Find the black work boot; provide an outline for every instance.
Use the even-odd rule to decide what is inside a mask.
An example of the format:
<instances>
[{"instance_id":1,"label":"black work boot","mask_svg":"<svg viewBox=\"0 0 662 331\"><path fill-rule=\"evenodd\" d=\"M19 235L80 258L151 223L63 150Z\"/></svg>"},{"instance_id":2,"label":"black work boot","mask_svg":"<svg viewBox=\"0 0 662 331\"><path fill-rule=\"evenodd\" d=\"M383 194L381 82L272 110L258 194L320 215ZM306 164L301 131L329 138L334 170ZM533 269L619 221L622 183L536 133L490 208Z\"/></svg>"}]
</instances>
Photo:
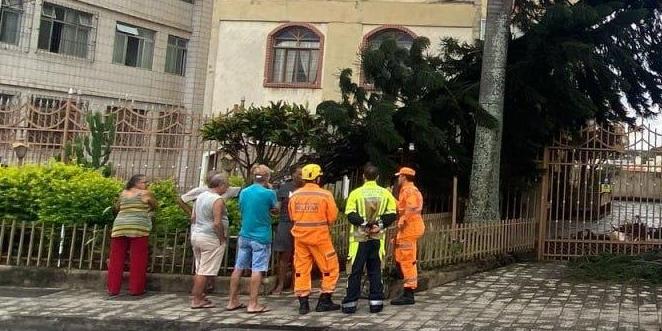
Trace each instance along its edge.
<instances>
[{"instance_id":1,"label":"black work boot","mask_svg":"<svg viewBox=\"0 0 662 331\"><path fill-rule=\"evenodd\" d=\"M309 303L308 296L303 296L298 298L300 306L299 307L299 314L303 314L301 315L307 314L310 312L310 308Z\"/></svg>"},{"instance_id":2,"label":"black work boot","mask_svg":"<svg viewBox=\"0 0 662 331\"><path fill-rule=\"evenodd\" d=\"M370 313L378 313L382 311L383 309L383 304L378 304L380 305L370 305Z\"/></svg>"},{"instance_id":3,"label":"black work boot","mask_svg":"<svg viewBox=\"0 0 662 331\"><path fill-rule=\"evenodd\" d=\"M413 289L408 288L404 288L404 291L400 297L396 298L391 301L391 305L411 305L415 304L414 291Z\"/></svg>"},{"instance_id":4,"label":"black work boot","mask_svg":"<svg viewBox=\"0 0 662 331\"><path fill-rule=\"evenodd\" d=\"M356 313L357 309L356 305L352 306L353 307L345 306L343 304L342 308L342 312L346 314L352 314Z\"/></svg>"},{"instance_id":5,"label":"black work boot","mask_svg":"<svg viewBox=\"0 0 662 331\"><path fill-rule=\"evenodd\" d=\"M318 312L322 312L339 310L341 305L333 303L331 299L331 293L322 293L320 297L317 305L315 311Z\"/></svg>"}]
</instances>

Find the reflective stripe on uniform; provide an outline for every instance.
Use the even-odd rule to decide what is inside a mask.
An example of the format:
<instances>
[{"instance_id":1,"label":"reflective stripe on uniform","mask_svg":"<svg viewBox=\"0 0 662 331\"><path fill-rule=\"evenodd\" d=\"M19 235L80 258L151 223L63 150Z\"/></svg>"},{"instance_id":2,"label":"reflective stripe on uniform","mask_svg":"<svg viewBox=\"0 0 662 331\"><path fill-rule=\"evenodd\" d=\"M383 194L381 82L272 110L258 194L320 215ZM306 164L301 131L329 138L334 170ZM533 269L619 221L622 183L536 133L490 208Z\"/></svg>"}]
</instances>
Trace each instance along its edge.
<instances>
[{"instance_id":1,"label":"reflective stripe on uniform","mask_svg":"<svg viewBox=\"0 0 662 331\"><path fill-rule=\"evenodd\" d=\"M413 245L409 242L405 242L403 243L396 243L395 247L398 248L405 249L409 249L413 248Z\"/></svg>"},{"instance_id":2,"label":"reflective stripe on uniform","mask_svg":"<svg viewBox=\"0 0 662 331\"><path fill-rule=\"evenodd\" d=\"M327 197L332 195L330 193L320 192L302 191L295 191L290 198L296 196L308 195L311 196L318 196Z\"/></svg>"},{"instance_id":3,"label":"reflective stripe on uniform","mask_svg":"<svg viewBox=\"0 0 662 331\"><path fill-rule=\"evenodd\" d=\"M351 302L343 303L341 304L342 308L352 308L357 307L358 301L353 301L355 302Z\"/></svg>"},{"instance_id":4,"label":"reflective stripe on uniform","mask_svg":"<svg viewBox=\"0 0 662 331\"><path fill-rule=\"evenodd\" d=\"M293 224L293 226L304 227L311 227L328 226L328 223L326 222L297 222Z\"/></svg>"},{"instance_id":5,"label":"reflective stripe on uniform","mask_svg":"<svg viewBox=\"0 0 662 331\"><path fill-rule=\"evenodd\" d=\"M379 306L383 305L383 300L370 300L369 303L370 306Z\"/></svg>"}]
</instances>

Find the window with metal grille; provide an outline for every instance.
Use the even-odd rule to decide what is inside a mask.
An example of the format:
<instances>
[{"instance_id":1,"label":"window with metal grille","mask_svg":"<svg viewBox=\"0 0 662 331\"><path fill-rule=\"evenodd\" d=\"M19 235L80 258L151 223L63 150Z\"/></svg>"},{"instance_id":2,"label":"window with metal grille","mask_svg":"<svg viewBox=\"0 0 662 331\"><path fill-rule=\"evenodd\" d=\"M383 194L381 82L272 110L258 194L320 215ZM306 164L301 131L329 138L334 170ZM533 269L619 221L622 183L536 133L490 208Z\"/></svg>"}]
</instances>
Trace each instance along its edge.
<instances>
[{"instance_id":1,"label":"window with metal grille","mask_svg":"<svg viewBox=\"0 0 662 331\"><path fill-rule=\"evenodd\" d=\"M154 48L155 32L150 30L118 22L116 26L115 42L113 56L113 63L126 65L127 66L148 69L152 69Z\"/></svg>"},{"instance_id":2,"label":"window with metal grille","mask_svg":"<svg viewBox=\"0 0 662 331\"><path fill-rule=\"evenodd\" d=\"M320 56L321 52L321 38L312 30L302 26L291 26L280 31L275 34L271 43L272 47L271 54L271 71L269 74L269 83L302 84L312 84L317 81L321 60Z\"/></svg>"},{"instance_id":3,"label":"window with metal grille","mask_svg":"<svg viewBox=\"0 0 662 331\"><path fill-rule=\"evenodd\" d=\"M14 98L14 95L5 93L0 93L0 110L3 110L8 107Z\"/></svg>"},{"instance_id":4,"label":"window with metal grille","mask_svg":"<svg viewBox=\"0 0 662 331\"><path fill-rule=\"evenodd\" d=\"M88 13L72 9L49 3L44 3L42 9L38 43L38 48L53 53L64 54L87 59L92 38L91 33L93 29L93 15Z\"/></svg>"},{"instance_id":5,"label":"window with metal grille","mask_svg":"<svg viewBox=\"0 0 662 331\"><path fill-rule=\"evenodd\" d=\"M23 11L23 0L0 0L0 42L18 45L20 36L20 28Z\"/></svg>"},{"instance_id":6,"label":"window with metal grille","mask_svg":"<svg viewBox=\"0 0 662 331\"><path fill-rule=\"evenodd\" d=\"M187 58L187 50L188 40L174 36L170 35L169 34L166 56L165 72L181 75L185 75L185 70Z\"/></svg>"}]
</instances>

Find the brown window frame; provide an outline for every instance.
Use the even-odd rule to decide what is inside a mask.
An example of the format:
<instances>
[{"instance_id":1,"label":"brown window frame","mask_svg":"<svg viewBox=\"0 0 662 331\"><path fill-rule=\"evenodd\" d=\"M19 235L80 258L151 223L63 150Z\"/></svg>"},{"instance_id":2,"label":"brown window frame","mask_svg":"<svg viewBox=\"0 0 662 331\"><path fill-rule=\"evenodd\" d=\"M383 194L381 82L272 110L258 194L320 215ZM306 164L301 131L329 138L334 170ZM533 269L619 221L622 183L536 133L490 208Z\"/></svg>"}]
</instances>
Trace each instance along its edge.
<instances>
[{"instance_id":1,"label":"brown window frame","mask_svg":"<svg viewBox=\"0 0 662 331\"><path fill-rule=\"evenodd\" d=\"M359 55L370 46L371 40L380 34L390 30L397 30L410 36L415 40L419 36L408 28L404 26L400 25L383 25L376 28L364 35L359 51ZM360 85L368 90L376 90L373 84L367 81L366 76L363 70L362 64L363 63L359 62L359 76Z\"/></svg>"},{"instance_id":2,"label":"brown window frame","mask_svg":"<svg viewBox=\"0 0 662 331\"><path fill-rule=\"evenodd\" d=\"M300 88L317 89L321 88L321 81L324 53L324 35L313 25L306 23L288 23L279 26L270 33L267 38L267 43L265 61L265 70L263 86L271 88ZM275 47L276 37L281 33L292 28L301 28L309 30L319 38L319 53L315 80L312 82L304 82L300 83L290 82L276 82L272 80L274 68L273 63L276 49Z\"/></svg>"}]
</instances>

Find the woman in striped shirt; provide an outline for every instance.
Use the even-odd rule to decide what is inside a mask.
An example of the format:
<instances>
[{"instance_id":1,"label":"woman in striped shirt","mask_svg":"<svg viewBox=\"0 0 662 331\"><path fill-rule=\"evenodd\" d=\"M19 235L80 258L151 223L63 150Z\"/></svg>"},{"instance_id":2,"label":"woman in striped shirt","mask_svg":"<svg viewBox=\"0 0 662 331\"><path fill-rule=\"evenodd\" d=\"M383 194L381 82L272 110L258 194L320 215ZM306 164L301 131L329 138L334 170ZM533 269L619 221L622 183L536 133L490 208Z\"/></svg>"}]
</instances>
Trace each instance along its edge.
<instances>
[{"instance_id":1,"label":"woman in striped shirt","mask_svg":"<svg viewBox=\"0 0 662 331\"><path fill-rule=\"evenodd\" d=\"M142 295L144 292L148 258L148 237L152 227L151 218L151 213L157 206L156 200L151 192L147 190L147 181L145 175L138 174L131 177L120 195L118 202L119 211L113 224L111 237L110 260L108 270L108 281L107 286L109 295L113 296L118 295L120 291L126 253L130 252L129 294L134 295Z\"/></svg>"}]
</instances>

